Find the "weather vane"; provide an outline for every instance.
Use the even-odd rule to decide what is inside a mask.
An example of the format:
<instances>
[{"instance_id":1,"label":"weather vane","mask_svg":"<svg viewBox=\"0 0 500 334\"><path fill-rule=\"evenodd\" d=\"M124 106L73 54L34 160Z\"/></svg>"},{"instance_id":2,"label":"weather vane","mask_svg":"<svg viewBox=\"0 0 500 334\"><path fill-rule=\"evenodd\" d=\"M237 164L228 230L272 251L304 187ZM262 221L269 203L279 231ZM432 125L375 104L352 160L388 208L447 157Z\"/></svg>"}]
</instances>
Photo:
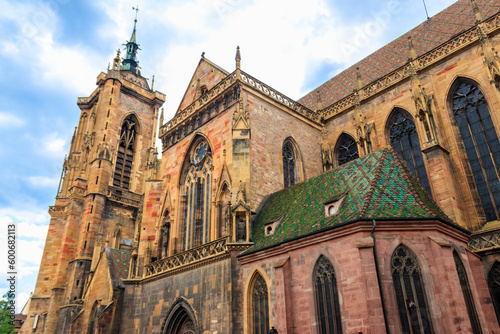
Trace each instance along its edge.
<instances>
[{"instance_id":1,"label":"weather vane","mask_svg":"<svg viewBox=\"0 0 500 334\"><path fill-rule=\"evenodd\" d=\"M137 4L134 8L133 6L132 9L136 11L136 14L135 21L137 21L137 16L139 9Z\"/></svg>"}]
</instances>

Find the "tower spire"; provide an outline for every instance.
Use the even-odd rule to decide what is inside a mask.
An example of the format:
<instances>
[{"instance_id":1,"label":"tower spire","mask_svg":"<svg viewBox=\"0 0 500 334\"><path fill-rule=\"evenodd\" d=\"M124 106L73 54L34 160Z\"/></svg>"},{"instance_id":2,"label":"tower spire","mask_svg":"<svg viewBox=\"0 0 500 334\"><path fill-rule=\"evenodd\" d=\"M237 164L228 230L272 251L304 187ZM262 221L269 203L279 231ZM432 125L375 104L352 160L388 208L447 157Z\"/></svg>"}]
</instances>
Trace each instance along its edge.
<instances>
[{"instance_id":1,"label":"tower spire","mask_svg":"<svg viewBox=\"0 0 500 334\"><path fill-rule=\"evenodd\" d=\"M120 68L122 70L128 70L139 75L140 75L140 72L137 59L137 51L140 50L139 46L136 39L136 32L137 16L139 9L137 5L136 7L132 7L133 10L137 12L134 20L134 26L132 34L130 40L125 44L126 48L126 55L124 59Z\"/></svg>"}]
</instances>

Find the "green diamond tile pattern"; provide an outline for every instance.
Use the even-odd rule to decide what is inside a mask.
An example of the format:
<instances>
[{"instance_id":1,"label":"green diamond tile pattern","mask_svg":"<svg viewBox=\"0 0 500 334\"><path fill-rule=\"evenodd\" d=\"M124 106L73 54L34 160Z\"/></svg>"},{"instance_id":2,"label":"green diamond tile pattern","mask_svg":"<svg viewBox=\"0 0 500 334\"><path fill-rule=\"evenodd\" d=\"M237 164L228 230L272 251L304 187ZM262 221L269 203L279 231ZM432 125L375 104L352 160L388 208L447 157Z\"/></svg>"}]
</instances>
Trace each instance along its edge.
<instances>
[{"instance_id":1,"label":"green diamond tile pattern","mask_svg":"<svg viewBox=\"0 0 500 334\"><path fill-rule=\"evenodd\" d=\"M112 282L120 287L124 287L123 280L128 278L128 275L130 260L131 259L130 252L116 249L108 248L106 252L108 259L108 261Z\"/></svg>"},{"instance_id":2,"label":"green diamond tile pattern","mask_svg":"<svg viewBox=\"0 0 500 334\"><path fill-rule=\"evenodd\" d=\"M357 159L321 175L270 195L253 220L252 225L252 237L255 244L246 252L253 252L260 249L269 247L343 224L364 220L375 219L379 220L392 219L410 220L436 218L441 219L453 224L451 220L443 213L393 149L383 149L362 158ZM337 214L329 217L325 216L325 204L338 199L344 197L343 203ZM265 236L265 224L280 221L274 233L269 236Z\"/></svg>"}]
</instances>

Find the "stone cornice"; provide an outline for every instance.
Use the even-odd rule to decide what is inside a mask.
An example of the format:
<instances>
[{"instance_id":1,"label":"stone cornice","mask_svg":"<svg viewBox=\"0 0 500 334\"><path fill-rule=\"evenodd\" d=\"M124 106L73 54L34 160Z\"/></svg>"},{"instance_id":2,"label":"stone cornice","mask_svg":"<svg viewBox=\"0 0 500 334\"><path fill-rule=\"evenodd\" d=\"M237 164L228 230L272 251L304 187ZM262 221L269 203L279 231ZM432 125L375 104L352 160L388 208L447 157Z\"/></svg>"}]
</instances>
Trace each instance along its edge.
<instances>
[{"instance_id":1,"label":"stone cornice","mask_svg":"<svg viewBox=\"0 0 500 334\"><path fill-rule=\"evenodd\" d=\"M410 78L411 71L409 62L395 70L363 87L358 91L351 94L323 109L319 112L325 120L329 119L345 111L355 107L357 103L362 103L362 101L370 98ZM420 72L453 55L454 53L479 42L480 36L477 25L472 27L435 48L419 56L414 62L417 66L416 70ZM500 29L500 12L483 22L486 28L486 33L489 35L497 34Z\"/></svg>"},{"instance_id":2,"label":"stone cornice","mask_svg":"<svg viewBox=\"0 0 500 334\"><path fill-rule=\"evenodd\" d=\"M316 244L359 233L369 235L373 226L371 221L358 221L358 222L342 226L322 232L288 241L280 245L269 248L256 251L246 255L241 255L237 257L241 264L246 264L264 260L267 258L281 256L291 251L298 250ZM403 231L417 231L424 235L428 235L431 230L440 233L466 245L468 238L467 234L456 229L452 229L446 224L438 220L395 221L385 221L381 220L377 222L376 235L386 234L391 235L397 235Z\"/></svg>"},{"instance_id":3,"label":"stone cornice","mask_svg":"<svg viewBox=\"0 0 500 334\"><path fill-rule=\"evenodd\" d=\"M118 188L113 186L108 186L108 189L106 199L120 205L127 207L138 208L141 204L141 195L131 192L127 190Z\"/></svg>"},{"instance_id":4,"label":"stone cornice","mask_svg":"<svg viewBox=\"0 0 500 334\"><path fill-rule=\"evenodd\" d=\"M158 91L153 91L145 89L138 84L128 80L122 75L120 71L114 70L109 70L107 73L101 72L96 79L96 83L98 86L89 97L78 97L77 104L82 110L91 108L98 100L99 95L101 88L107 80L118 80L121 84L121 91L125 94L132 96L150 105L162 106L166 98L165 94Z\"/></svg>"}]
</instances>

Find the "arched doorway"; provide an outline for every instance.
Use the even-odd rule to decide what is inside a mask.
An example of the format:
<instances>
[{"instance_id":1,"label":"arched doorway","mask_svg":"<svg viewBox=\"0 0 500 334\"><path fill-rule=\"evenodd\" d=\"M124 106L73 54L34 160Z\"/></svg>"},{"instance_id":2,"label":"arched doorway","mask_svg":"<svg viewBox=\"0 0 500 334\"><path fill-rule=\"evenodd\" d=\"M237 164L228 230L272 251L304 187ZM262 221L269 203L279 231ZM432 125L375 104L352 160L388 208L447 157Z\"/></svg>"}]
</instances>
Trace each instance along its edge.
<instances>
[{"instance_id":1,"label":"arched doorway","mask_svg":"<svg viewBox=\"0 0 500 334\"><path fill-rule=\"evenodd\" d=\"M183 298L178 298L174 303L170 309L167 314L166 320L161 334L197 334L199 333L195 315L194 311L189 303Z\"/></svg>"}]
</instances>

